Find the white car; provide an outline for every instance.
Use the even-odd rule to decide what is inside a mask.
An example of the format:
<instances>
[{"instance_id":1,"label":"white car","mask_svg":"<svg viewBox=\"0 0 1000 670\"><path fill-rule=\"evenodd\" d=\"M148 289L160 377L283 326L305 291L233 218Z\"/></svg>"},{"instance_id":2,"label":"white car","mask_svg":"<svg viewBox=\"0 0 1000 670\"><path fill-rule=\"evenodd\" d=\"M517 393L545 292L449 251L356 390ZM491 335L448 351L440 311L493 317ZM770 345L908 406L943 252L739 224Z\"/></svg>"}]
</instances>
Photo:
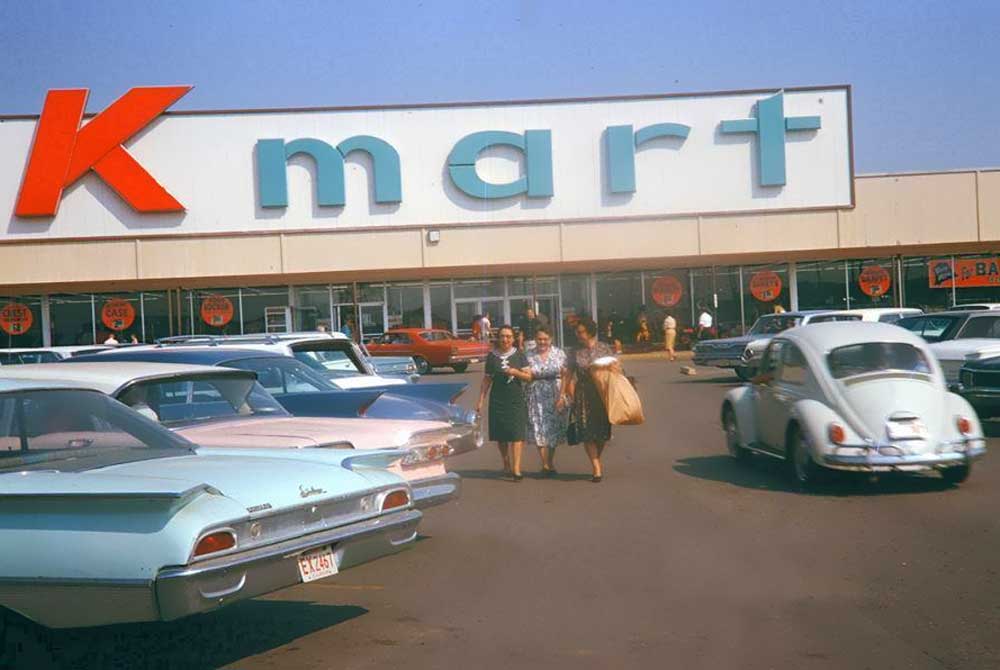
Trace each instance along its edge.
<instances>
[{"instance_id":1,"label":"white car","mask_svg":"<svg viewBox=\"0 0 1000 670\"><path fill-rule=\"evenodd\" d=\"M921 337L893 325L865 322L839 322L792 329L773 337L763 357L759 374L751 384L727 392L720 413L729 453L740 459L756 452L790 462L797 481L804 489L814 484L827 469L872 472L938 470L947 482L960 483L970 475L972 460L985 454L985 440L977 415L966 400L948 390L940 367Z\"/></svg>"},{"instance_id":2,"label":"white car","mask_svg":"<svg viewBox=\"0 0 1000 670\"><path fill-rule=\"evenodd\" d=\"M959 384L960 370L967 361L972 362L991 357L1000 356L1000 339L994 338L961 338L941 341L929 344L929 348L940 364L949 387Z\"/></svg>"},{"instance_id":3,"label":"white car","mask_svg":"<svg viewBox=\"0 0 1000 670\"><path fill-rule=\"evenodd\" d=\"M923 310L916 308L908 308L893 307L889 308L864 308L844 310L840 313L860 315L862 321L888 323L895 323L902 318L915 316L923 313Z\"/></svg>"},{"instance_id":4,"label":"white car","mask_svg":"<svg viewBox=\"0 0 1000 670\"><path fill-rule=\"evenodd\" d=\"M948 311L973 311L996 310L1000 310L1000 303L968 303L964 304L957 304L952 306Z\"/></svg>"},{"instance_id":5,"label":"white car","mask_svg":"<svg viewBox=\"0 0 1000 670\"><path fill-rule=\"evenodd\" d=\"M107 345L80 345L76 346L66 346L0 349L0 365L14 365L56 362L73 356L90 354L114 348Z\"/></svg>"}]
</instances>

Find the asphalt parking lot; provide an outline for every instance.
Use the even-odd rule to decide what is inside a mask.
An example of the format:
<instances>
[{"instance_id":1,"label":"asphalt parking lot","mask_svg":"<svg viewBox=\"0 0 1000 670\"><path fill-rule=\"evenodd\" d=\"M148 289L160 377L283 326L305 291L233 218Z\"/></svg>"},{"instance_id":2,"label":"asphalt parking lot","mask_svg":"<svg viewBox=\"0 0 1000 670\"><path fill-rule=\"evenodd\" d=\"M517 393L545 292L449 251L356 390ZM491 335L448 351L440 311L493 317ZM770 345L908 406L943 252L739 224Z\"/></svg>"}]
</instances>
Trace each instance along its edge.
<instances>
[{"instance_id":1,"label":"asphalt parking lot","mask_svg":"<svg viewBox=\"0 0 1000 670\"><path fill-rule=\"evenodd\" d=\"M717 419L720 398L736 379L702 369L697 377L679 375L680 362L628 361L626 370L638 378L648 420L644 426L620 428L607 452L605 482L592 485L582 448L563 447L557 452L557 480L536 479L537 454L526 454L526 479L518 484L499 478L499 458L492 446L453 462L466 479L461 501L426 513L420 541L411 550L328 579L181 622L56 633L44 638L44 654L72 667L224 667L237 669L488 668L1000 668L1000 586L996 556L1000 554L1000 454L989 454L962 488L947 488L935 477L855 478L841 480L817 494L797 493L776 462L740 465L726 455ZM428 381L466 379L473 384L464 401L471 405L479 388L477 369L463 375L435 375Z\"/></svg>"}]
</instances>

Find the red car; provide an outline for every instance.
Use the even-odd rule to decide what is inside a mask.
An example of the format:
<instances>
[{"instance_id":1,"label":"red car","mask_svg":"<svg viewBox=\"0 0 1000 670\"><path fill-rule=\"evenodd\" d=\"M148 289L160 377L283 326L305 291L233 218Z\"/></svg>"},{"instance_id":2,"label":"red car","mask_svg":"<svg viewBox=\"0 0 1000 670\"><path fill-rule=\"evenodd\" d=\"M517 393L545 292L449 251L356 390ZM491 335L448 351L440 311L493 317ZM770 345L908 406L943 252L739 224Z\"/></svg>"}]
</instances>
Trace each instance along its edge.
<instances>
[{"instance_id":1,"label":"red car","mask_svg":"<svg viewBox=\"0 0 1000 670\"><path fill-rule=\"evenodd\" d=\"M436 367L450 367L457 372L464 372L472 362L484 361L490 349L489 344L456 338L448 331L442 329L396 328L388 331L377 340L367 345L371 356L410 356L415 360L419 374L426 374Z\"/></svg>"}]
</instances>

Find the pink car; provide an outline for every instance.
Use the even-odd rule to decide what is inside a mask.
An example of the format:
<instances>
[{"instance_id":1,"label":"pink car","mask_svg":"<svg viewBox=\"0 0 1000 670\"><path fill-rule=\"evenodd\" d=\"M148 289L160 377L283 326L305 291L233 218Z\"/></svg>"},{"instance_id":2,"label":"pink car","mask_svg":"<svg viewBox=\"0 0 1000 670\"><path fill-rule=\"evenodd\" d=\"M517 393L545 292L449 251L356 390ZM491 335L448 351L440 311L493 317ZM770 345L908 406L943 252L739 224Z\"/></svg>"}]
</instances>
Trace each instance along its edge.
<instances>
[{"instance_id":1,"label":"pink car","mask_svg":"<svg viewBox=\"0 0 1000 670\"><path fill-rule=\"evenodd\" d=\"M289 414L257 381L254 372L217 367L137 362L80 363L9 366L0 369L0 379L26 379L57 382L98 390L156 420L206 450L255 447L283 448L388 449L404 450L408 453L389 468L407 479L413 490L414 506L424 509L459 497L461 477L446 470L444 458L475 449L482 444L478 428L436 421L358 418L295 417Z\"/></svg>"}]
</instances>

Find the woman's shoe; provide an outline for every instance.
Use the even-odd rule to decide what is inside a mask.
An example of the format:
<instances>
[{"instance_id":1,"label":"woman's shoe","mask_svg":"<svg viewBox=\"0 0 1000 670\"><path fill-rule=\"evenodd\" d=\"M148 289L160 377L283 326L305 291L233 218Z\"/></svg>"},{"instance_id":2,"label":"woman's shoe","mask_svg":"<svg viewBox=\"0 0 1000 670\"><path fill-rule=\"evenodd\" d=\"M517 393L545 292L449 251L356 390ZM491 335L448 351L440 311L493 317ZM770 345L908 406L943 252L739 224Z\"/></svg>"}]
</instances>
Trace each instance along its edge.
<instances>
[{"instance_id":1,"label":"woman's shoe","mask_svg":"<svg viewBox=\"0 0 1000 670\"><path fill-rule=\"evenodd\" d=\"M603 481L603 475L594 475L596 476L592 476L591 482L594 483L599 483Z\"/></svg>"},{"instance_id":2,"label":"woman's shoe","mask_svg":"<svg viewBox=\"0 0 1000 670\"><path fill-rule=\"evenodd\" d=\"M512 474L512 480L515 482L521 482L523 479L523 475L521 474Z\"/></svg>"},{"instance_id":3,"label":"woman's shoe","mask_svg":"<svg viewBox=\"0 0 1000 670\"><path fill-rule=\"evenodd\" d=\"M542 476L547 478L551 478L557 476L557 471L552 468L542 468Z\"/></svg>"}]
</instances>

